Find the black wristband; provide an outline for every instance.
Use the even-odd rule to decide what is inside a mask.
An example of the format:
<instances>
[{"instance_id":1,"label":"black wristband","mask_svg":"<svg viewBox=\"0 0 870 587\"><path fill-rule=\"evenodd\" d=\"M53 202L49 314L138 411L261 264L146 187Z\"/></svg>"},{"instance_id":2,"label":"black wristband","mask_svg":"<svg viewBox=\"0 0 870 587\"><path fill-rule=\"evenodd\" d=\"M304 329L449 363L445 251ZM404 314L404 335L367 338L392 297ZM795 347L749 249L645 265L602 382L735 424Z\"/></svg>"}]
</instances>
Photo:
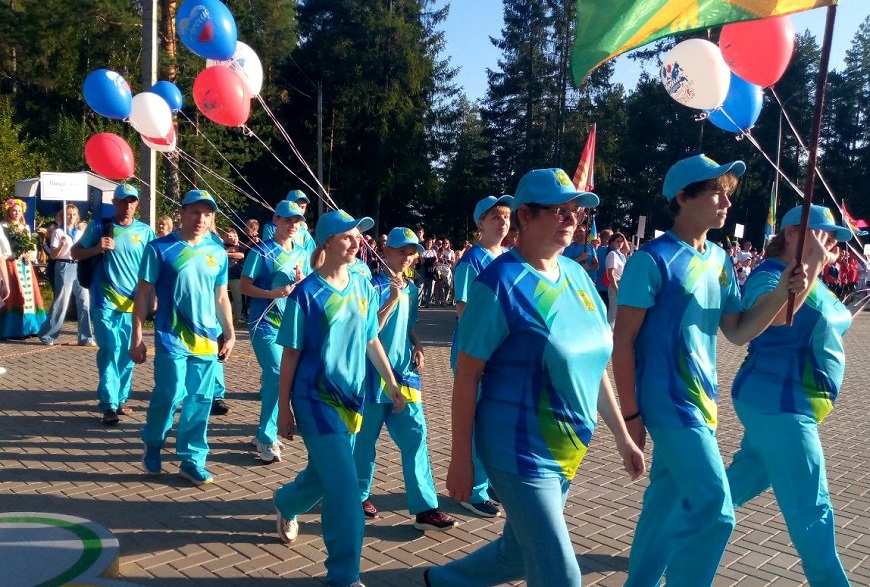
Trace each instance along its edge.
<instances>
[{"instance_id":1,"label":"black wristband","mask_svg":"<svg viewBox=\"0 0 870 587\"><path fill-rule=\"evenodd\" d=\"M624 422L629 422L636 419L640 417L641 415L639 411L638 411L633 414L629 416L625 417L623 417Z\"/></svg>"}]
</instances>

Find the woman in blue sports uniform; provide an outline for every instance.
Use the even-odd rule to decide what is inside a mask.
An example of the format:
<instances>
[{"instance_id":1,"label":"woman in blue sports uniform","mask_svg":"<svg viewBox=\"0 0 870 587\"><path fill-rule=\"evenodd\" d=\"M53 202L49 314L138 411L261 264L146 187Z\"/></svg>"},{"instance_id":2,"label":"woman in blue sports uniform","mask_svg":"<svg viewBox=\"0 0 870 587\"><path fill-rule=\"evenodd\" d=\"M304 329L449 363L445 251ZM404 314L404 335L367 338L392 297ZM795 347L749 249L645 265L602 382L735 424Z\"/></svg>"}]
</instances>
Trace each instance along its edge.
<instances>
[{"instance_id":1,"label":"woman in blue sports uniform","mask_svg":"<svg viewBox=\"0 0 870 587\"><path fill-rule=\"evenodd\" d=\"M483 269L506 250L501 245L510 228L510 223L512 196L503 195L497 198L493 195L482 199L476 204L473 217L478 229L478 239L472 247L462 255L455 268L454 275L454 298L456 306L457 322L451 349L451 367L455 370L458 351L458 320L462 318L472 285ZM482 465L473 454L475 474L474 485L469 499L461 504L464 508L481 517L498 517L501 511L491 498L489 481Z\"/></svg>"},{"instance_id":2,"label":"woman in blue sports uniform","mask_svg":"<svg viewBox=\"0 0 870 587\"><path fill-rule=\"evenodd\" d=\"M277 205L273 220L276 228L271 238L264 240L258 248L252 249L244 264L240 286L240 292L251 298L249 309L249 325L251 344L262 369L260 396L261 406L259 424L255 440L259 459L268 463L281 460L277 423L280 362L283 350L276 340L283 316L287 297L299 281L310 272L308 251L294 241L300 225L304 220L303 212L295 203L284 200Z\"/></svg>"},{"instance_id":3,"label":"woman in blue sports uniform","mask_svg":"<svg viewBox=\"0 0 870 587\"><path fill-rule=\"evenodd\" d=\"M460 346L453 392L451 460L446 485L454 499L465 502L471 494L474 476L471 447L473 442L508 517L501 537L465 558L426 570L424 577L429 587L470 587L496 585L525 578L529 587L580 587L581 576L563 512L571 481L590 443L599 412L613 433L626 469L634 479L644 473L644 456L631 440L621 419L605 368L613 346L604 308L587 273L577 264L566 260L559 253L569 243L583 208L599 204L595 193L577 192L564 170L544 169L528 172L518 185L512 206L520 230L517 245L494 261L475 280L460 326Z\"/></svg>"},{"instance_id":4,"label":"woman in blue sports uniform","mask_svg":"<svg viewBox=\"0 0 870 587\"><path fill-rule=\"evenodd\" d=\"M294 480L276 491L277 531L282 541L290 543L296 540L298 533L297 515L307 512L322 499L323 539L328 553L326 563L328 587L362 587L359 572L364 526L353 453L353 437L361 428L367 358L387 383L388 394L399 412L404 408L404 401L377 335L378 298L369 281L349 270L359 246L360 229L367 230L373 226L372 218L355 219L341 209L322 215L315 228L316 249L312 255L312 272L289 295L277 341L284 348L280 370L278 427L281 437L291 439L297 426L310 457L306 467Z\"/></svg>"},{"instance_id":5,"label":"woman in blue sports uniform","mask_svg":"<svg viewBox=\"0 0 870 587\"><path fill-rule=\"evenodd\" d=\"M851 324L851 313L817 277L825 265L837 259L837 241L848 241L852 236L850 229L837 225L831 212L826 207L811 205L804 258L812 279L809 288L796 295L793 326L785 326L785 310L779 314L769 328L750 343L748 355L735 378L732 390L734 408L745 430L740 448L726 472L734 506L743 505L771 486L783 513L790 536L801 559L805 576L811 586L849 586L848 580L836 549L834 514L828 491L823 451L817 427L832 409L843 381L845 358L842 337ZM780 232L766 247L766 260L753 269L745 284L744 305L751 308L760 296L774 289L785 266L795 257L802 207L796 207L784 215Z\"/></svg>"}]
</instances>

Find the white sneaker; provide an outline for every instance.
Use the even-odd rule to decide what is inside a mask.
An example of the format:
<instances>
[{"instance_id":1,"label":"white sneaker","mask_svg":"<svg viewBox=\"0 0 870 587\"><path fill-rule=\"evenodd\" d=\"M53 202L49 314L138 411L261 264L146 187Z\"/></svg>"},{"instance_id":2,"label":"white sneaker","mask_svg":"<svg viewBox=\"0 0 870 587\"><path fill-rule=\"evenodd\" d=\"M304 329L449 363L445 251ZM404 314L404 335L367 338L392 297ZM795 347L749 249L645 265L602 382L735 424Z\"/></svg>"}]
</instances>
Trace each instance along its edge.
<instances>
[{"instance_id":1,"label":"white sneaker","mask_svg":"<svg viewBox=\"0 0 870 587\"><path fill-rule=\"evenodd\" d=\"M255 436L251 438L250 443L251 446L259 449L260 444L256 436ZM277 439L275 443L278 447L279 449L283 449L284 447L284 443L279 439Z\"/></svg>"},{"instance_id":2,"label":"white sneaker","mask_svg":"<svg viewBox=\"0 0 870 587\"><path fill-rule=\"evenodd\" d=\"M288 544L295 542L298 536L299 527L297 519L294 517L288 520L284 518L280 511L276 505L276 530L282 542Z\"/></svg>"},{"instance_id":3,"label":"white sneaker","mask_svg":"<svg viewBox=\"0 0 870 587\"><path fill-rule=\"evenodd\" d=\"M4 367L0 367L0 375L2 375L6 373L7 371Z\"/></svg>"},{"instance_id":4,"label":"white sneaker","mask_svg":"<svg viewBox=\"0 0 870 587\"><path fill-rule=\"evenodd\" d=\"M269 445L257 442L258 458L265 463L280 462L281 460L281 449L278 443L276 443Z\"/></svg>"}]
</instances>

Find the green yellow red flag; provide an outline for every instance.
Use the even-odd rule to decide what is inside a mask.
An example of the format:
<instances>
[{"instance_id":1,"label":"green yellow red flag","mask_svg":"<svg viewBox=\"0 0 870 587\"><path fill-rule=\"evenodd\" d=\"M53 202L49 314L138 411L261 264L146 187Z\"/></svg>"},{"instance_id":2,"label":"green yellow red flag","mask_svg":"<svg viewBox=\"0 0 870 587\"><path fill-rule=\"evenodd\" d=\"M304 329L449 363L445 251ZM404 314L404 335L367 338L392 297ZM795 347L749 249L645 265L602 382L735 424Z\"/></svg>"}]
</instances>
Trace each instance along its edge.
<instances>
[{"instance_id":1,"label":"green yellow red flag","mask_svg":"<svg viewBox=\"0 0 870 587\"><path fill-rule=\"evenodd\" d=\"M571 59L572 78L578 87L589 73L608 59L666 36L688 32L729 23L784 15L820 7L836 4L838 0L577 0L576 30Z\"/></svg>"}]
</instances>

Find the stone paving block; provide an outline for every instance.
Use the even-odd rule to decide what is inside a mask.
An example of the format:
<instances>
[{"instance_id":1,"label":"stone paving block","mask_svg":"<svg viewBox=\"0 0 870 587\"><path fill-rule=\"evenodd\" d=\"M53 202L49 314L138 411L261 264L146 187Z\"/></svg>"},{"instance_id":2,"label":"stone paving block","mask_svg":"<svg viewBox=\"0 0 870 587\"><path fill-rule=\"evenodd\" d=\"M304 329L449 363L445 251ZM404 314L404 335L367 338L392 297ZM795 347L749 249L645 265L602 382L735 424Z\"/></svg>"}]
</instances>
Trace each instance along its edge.
<instances>
[{"instance_id":1,"label":"stone paving block","mask_svg":"<svg viewBox=\"0 0 870 587\"><path fill-rule=\"evenodd\" d=\"M129 406L136 410L115 428L103 428L96 408L94 350L74 346L44 347L32 342L0 342L0 363L10 371L0 378L0 511L56 511L92 519L114 531L121 544L121 574L132 582L154 587L221 586L248 587L323 586L325 556L318 508L301 517L300 541L290 547L279 543L274 533L273 492L306 466L305 446L298 440L288 443L281 464L261 465L249 443L257 425L259 369L242 332L236 354L227 365L229 415L211 419L209 467L218 482L200 489L179 478L172 434L163 452L166 474L156 478L141 474L141 431L153 376L152 357L136 370ZM471 516L446 496L445 477L450 458L450 400L452 377L447 361L454 322L451 308L421 310L418 331L427 347L428 366L422 375L432 466L442 508L462 521L459 527L447 533L421 533L412 528L413 518L407 513L399 453L386 431L381 437L372 497L383 517L367 527L363 558L364 580L368 586L422 586L422 565L445 563L477 549L500 535L503 519L487 520ZM870 333L870 312L858 317L846 338L848 363L843 392L834 411L820 427L843 559L853 585L870 585L870 457L861 448L870 433L870 371L864 365ZM610 434L602 424L572 486L565 512L584 575L584 585L622 586L634 526L647 480L631 483L624 475ZM723 559L716 585L802 585L801 567L772 493L768 491L737 511L738 525ZM720 339L720 448L726 465L739 445L741 430L728 397L731 381L746 351Z\"/></svg>"}]
</instances>

